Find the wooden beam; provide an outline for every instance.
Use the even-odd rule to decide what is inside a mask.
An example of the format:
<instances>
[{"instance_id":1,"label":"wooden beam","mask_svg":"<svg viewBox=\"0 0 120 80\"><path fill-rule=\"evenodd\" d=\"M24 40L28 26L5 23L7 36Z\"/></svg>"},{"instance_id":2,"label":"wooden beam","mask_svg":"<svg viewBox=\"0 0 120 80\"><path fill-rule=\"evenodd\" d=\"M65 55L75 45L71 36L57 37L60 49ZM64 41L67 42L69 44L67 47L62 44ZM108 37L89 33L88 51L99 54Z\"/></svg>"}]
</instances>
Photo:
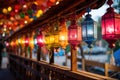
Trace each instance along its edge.
<instances>
[{"instance_id":1,"label":"wooden beam","mask_svg":"<svg viewBox=\"0 0 120 80\"><path fill-rule=\"evenodd\" d=\"M25 35L23 34L28 33L36 29L49 22L52 20L53 20L59 17L65 16L65 15L70 13L70 10L74 8L77 9L77 8L80 9L79 14L84 14L82 13L86 11L84 10L88 7L96 8L97 6L97 8L101 6L102 4L103 6L103 3L107 0L101 0L103 1L99 0L93 0L95 1L91 0L78 0L80 1L76 0L63 0L59 5L53 6L45 13L44 14L43 16L42 16L38 19L27 25L13 34L9 37L6 39L10 39L14 38L19 35Z\"/></svg>"}]
</instances>

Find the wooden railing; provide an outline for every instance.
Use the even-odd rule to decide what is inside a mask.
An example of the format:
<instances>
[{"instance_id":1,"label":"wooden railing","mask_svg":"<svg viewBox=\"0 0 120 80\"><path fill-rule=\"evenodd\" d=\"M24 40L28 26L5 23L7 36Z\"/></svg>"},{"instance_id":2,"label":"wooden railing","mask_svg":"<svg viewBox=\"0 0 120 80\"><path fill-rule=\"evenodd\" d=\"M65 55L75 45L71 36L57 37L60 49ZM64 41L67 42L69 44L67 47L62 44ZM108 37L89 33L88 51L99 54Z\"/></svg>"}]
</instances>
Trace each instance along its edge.
<instances>
[{"instance_id":1,"label":"wooden railing","mask_svg":"<svg viewBox=\"0 0 120 80\"><path fill-rule=\"evenodd\" d=\"M115 80L113 79L108 77L102 76L95 74L83 71L70 71L70 69L66 67L59 66L54 64L50 64L44 61L37 61L30 59L26 58L16 55L10 54L9 57L10 64L10 68L11 72L13 72L17 78L19 80Z\"/></svg>"},{"instance_id":2,"label":"wooden railing","mask_svg":"<svg viewBox=\"0 0 120 80\"><path fill-rule=\"evenodd\" d=\"M118 66L113 65L106 63L101 63L97 61L87 60L79 58L77 58L77 61L82 63L82 70L85 70L86 65L87 66L89 66L96 67L94 66L99 67L104 69L104 74L105 76L109 76L108 72L109 70L117 72L120 72L120 67ZM72 57L69 56L66 58L70 59Z\"/></svg>"}]
</instances>

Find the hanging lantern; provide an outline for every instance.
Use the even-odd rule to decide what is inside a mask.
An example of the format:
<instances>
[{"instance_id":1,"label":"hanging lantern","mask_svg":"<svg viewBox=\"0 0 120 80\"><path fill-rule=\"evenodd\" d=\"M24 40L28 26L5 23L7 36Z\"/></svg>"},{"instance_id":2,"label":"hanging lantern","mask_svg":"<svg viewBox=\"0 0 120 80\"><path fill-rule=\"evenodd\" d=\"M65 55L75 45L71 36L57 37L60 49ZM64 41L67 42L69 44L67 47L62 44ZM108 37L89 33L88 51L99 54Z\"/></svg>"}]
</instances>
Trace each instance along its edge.
<instances>
[{"instance_id":1,"label":"hanging lantern","mask_svg":"<svg viewBox=\"0 0 120 80\"><path fill-rule=\"evenodd\" d=\"M90 14L89 13L91 10L88 8L87 10L88 14L85 16L85 19L82 23L82 35L83 41L85 41L88 45L88 47L91 47L92 42L96 40L97 36L97 27L93 19L92 19Z\"/></svg>"},{"instance_id":2,"label":"hanging lantern","mask_svg":"<svg viewBox=\"0 0 120 80\"><path fill-rule=\"evenodd\" d=\"M114 47L114 44L117 40L118 39L120 38L120 14L115 13L113 8L111 6L113 2L112 0L108 0L107 4L109 5L109 8L108 8L106 13L102 16L102 35L103 39L104 39L109 43L109 47L112 48Z\"/></svg>"},{"instance_id":3,"label":"hanging lantern","mask_svg":"<svg viewBox=\"0 0 120 80\"><path fill-rule=\"evenodd\" d=\"M20 5L18 4L14 6L14 10L17 14L20 9Z\"/></svg>"},{"instance_id":4,"label":"hanging lantern","mask_svg":"<svg viewBox=\"0 0 120 80\"><path fill-rule=\"evenodd\" d=\"M38 46L42 47L44 44L44 39L43 35L41 31L39 31L37 38L37 42Z\"/></svg>"},{"instance_id":5,"label":"hanging lantern","mask_svg":"<svg viewBox=\"0 0 120 80\"><path fill-rule=\"evenodd\" d=\"M27 35L25 38L25 42L24 43L27 48L29 45L29 37Z\"/></svg>"},{"instance_id":6,"label":"hanging lantern","mask_svg":"<svg viewBox=\"0 0 120 80\"><path fill-rule=\"evenodd\" d=\"M76 23L76 18L75 14L73 15L72 16L71 24L68 28L68 42L75 47L77 45L82 41L82 37L81 32L82 34L81 30L81 26L80 28Z\"/></svg>"},{"instance_id":7,"label":"hanging lantern","mask_svg":"<svg viewBox=\"0 0 120 80\"><path fill-rule=\"evenodd\" d=\"M22 44L22 39L20 38L18 38L18 44Z\"/></svg>"},{"instance_id":8,"label":"hanging lantern","mask_svg":"<svg viewBox=\"0 0 120 80\"><path fill-rule=\"evenodd\" d=\"M45 43L48 48L50 48L50 35L45 35Z\"/></svg>"},{"instance_id":9,"label":"hanging lantern","mask_svg":"<svg viewBox=\"0 0 120 80\"><path fill-rule=\"evenodd\" d=\"M57 47L58 47L59 43L59 37L58 24L54 24L54 27L50 28L52 27L50 26L47 28L51 30L47 32L46 31L45 38L45 43L48 48L52 47L50 46Z\"/></svg>"},{"instance_id":10,"label":"hanging lantern","mask_svg":"<svg viewBox=\"0 0 120 80\"><path fill-rule=\"evenodd\" d=\"M15 46L15 42L13 41L12 40L10 44L13 48Z\"/></svg>"},{"instance_id":11,"label":"hanging lantern","mask_svg":"<svg viewBox=\"0 0 120 80\"><path fill-rule=\"evenodd\" d=\"M32 49L34 48L34 35L35 35L33 31L30 38L30 40L29 44Z\"/></svg>"},{"instance_id":12,"label":"hanging lantern","mask_svg":"<svg viewBox=\"0 0 120 80\"><path fill-rule=\"evenodd\" d=\"M50 44L55 47L57 47L59 42L59 37L58 33L53 33L55 34L50 35Z\"/></svg>"},{"instance_id":13,"label":"hanging lantern","mask_svg":"<svg viewBox=\"0 0 120 80\"><path fill-rule=\"evenodd\" d=\"M65 19L61 19L60 23L61 21L60 27L59 40L59 42L63 49L64 48L65 50L66 45L67 47L68 41L68 33L67 35L68 32L65 21Z\"/></svg>"},{"instance_id":14,"label":"hanging lantern","mask_svg":"<svg viewBox=\"0 0 120 80\"><path fill-rule=\"evenodd\" d=\"M57 22L53 24L53 31L51 33L50 38L50 42L52 46L57 47L58 47L59 43L59 32L58 28L59 26L59 22L57 20ZM52 28L51 27L51 29L52 29Z\"/></svg>"},{"instance_id":15,"label":"hanging lantern","mask_svg":"<svg viewBox=\"0 0 120 80\"><path fill-rule=\"evenodd\" d=\"M18 39L17 40L16 38L15 43L18 47L19 42L18 44Z\"/></svg>"},{"instance_id":16,"label":"hanging lantern","mask_svg":"<svg viewBox=\"0 0 120 80\"><path fill-rule=\"evenodd\" d=\"M9 45L9 42L5 42L6 47L9 47L10 43Z\"/></svg>"}]
</instances>

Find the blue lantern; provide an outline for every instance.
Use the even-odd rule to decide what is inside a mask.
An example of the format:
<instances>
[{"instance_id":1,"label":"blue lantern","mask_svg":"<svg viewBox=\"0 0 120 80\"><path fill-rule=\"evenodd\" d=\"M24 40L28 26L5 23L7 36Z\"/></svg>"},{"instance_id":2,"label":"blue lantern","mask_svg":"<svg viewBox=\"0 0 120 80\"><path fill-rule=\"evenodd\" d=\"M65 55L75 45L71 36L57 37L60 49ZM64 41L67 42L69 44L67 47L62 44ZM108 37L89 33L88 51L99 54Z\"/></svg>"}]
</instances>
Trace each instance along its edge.
<instances>
[{"instance_id":1,"label":"blue lantern","mask_svg":"<svg viewBox=\"0 0 120 80\"><path fill-rule=\"evenodd\" d=\"M88 9L87 10L88 14L86 15L84 21L82 23L82 35L83 41L85 41L88 45L89 48L91 48L91 46L92 42L96 40L97 36L97 27L93 19L92 19L90 14L88 13L92 10Z\"/></svg>"}]
</instances>

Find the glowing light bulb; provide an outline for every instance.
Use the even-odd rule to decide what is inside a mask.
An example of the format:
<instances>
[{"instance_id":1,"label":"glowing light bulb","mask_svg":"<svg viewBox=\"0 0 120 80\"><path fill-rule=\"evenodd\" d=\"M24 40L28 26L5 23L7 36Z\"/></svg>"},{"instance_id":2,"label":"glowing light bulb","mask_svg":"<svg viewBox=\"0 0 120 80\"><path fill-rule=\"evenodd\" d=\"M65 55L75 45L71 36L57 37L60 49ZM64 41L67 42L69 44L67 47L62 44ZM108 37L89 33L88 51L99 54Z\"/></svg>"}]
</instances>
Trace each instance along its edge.
<instances>
[{"instance_id":1,"label":"glowing light bulb","mask_svg":"<svg viewBox=\"0 0 120 80\"><path fill-rule=\"evenodd\" d=\"M12 7L9 6L8 9L9 12L12 11Z\"/></svg>"},{"instance_id":2,"label":"glowing light bulb","mask_svg":"<svg viewBox=\"0 0 120 80\"><path fill-rule=\"evenodd\" d=\"M28 23L25 19L24 23L27 24Z\"/></svg>"},{"instance_id":3,"label":"glowing light bulb","mask_svg":"<svg viewBox=\"0 0 120 80\"><path fill-rule=\"evenodd\" d=\"M5 33L3 33L2 36L5 37Z\"/></svg>"},{"instance_id":4,"label":"glowing light bulb","mask_svg":"<svg viewBox=\"0 0 120 80\"><path fill-rule=\"evenodd\" d=\"M57 6L59 3L59 1L57 1L56 4Z\"/></svg>"},{"instance_id":5,"label":"glowing light bulb","mask_svg":"<svg viewBox=\"0 0 120 80\"><path fill-rule=\"evenodd\" d=\"M6 32L8 30L5 28L2 30Z\"/></svg>"},{"instance_id":6,"label":"glowing light bulb","mask_svg":"<svg viewBox=\"0 0 120 80\"><path fill-rule=\"evenodd\" d=\"M26 9L27 7L26 3L24 6L23 4L23 8Z\"/></svg>"}]
</instances>

